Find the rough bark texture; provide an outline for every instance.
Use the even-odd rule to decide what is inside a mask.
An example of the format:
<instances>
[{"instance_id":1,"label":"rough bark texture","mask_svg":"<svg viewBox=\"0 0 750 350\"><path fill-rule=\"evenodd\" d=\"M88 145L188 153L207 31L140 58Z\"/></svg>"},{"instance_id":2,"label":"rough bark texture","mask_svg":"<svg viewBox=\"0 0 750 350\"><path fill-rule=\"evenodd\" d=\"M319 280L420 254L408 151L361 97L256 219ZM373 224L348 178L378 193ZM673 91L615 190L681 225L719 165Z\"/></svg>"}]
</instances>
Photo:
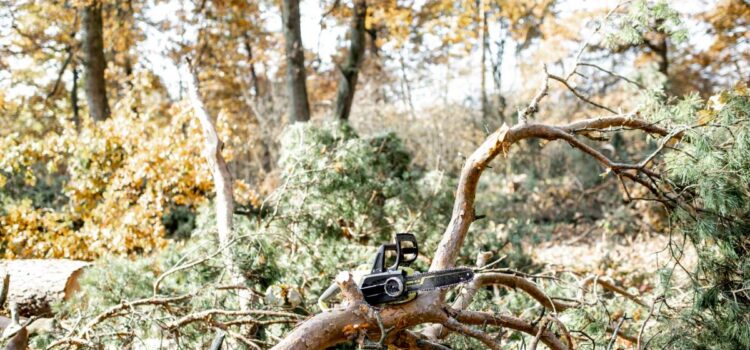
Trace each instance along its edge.
<instances>
[{"instance_id":1,"label":"rough bark texture","mask_svg":"<svg viewBox=\"0 0 750 350\"><path fill-rule=\"evenodd\" d=\"M296 121L305 122L310 119L310 115L308 97L306 87L306 75L304 59L304 49L302 45L301 34L300 21L299 0L282 0L283 28L285 39L285 46L287 69L287 86L290 103L291 119Z\"/></svg>"},{"instance_id":2,"label":"rough bark texture","mask_svg":"<svg viewBox=\"0 0 750 350\"><path fill-rule=\"evenodd\" d=\"M91 263L80 261L61 259L29 259L27 260L0 260L0 271L6 271L10 275L7 305L14 303L18 306L19 316L26 317L51 314L51 304L57 301L69 299L79 288L77 281L83 271Z\"/></svg>"},{"instance_id":3,"label":"rough bark texture","mask_svg":"<svg viewBox=\"0 0 750 350\"><path fill-rule=\"evenodd\" d=\"M72 119L76 129L76 131L80 131L80 121L78 97L78 82L79 80L78 71L75 65L73 65L72 70L73 77L72 86L70 97L71 105L73 114Z\"/></svg>"},{"instance_id":4,"label":"rough bark texture","mask_svg":"<svg viewBox=\"0 0 750 350\"><path fill-rule=\"evenodd\" d=\"M99 121L106 120L110 115L110 111L107 98L105 76L106 62L103 49L102 22L102 6L100 2L95 0L90 4L84 7L82 11L83 45L83 49L85 64L85 87L90 117L95 121Z\"/></svg>"},{"instance_id":5,"label":"rough bark texture","mask_svg":"<svg viewBox=\"0 0 750 350\"><path fill-rule=\"evenodd\" d=\"M213 120L209 115L198 92L198 83L194 74L190 74L188 81L188 94L195 116L201 123L205 140L203 152L212 174L216 196L215 201L219 246L224 247L229 246L234 238L233 227L233 217L234 207L232 178L225 160L221 153L224 144L219 138ZM223 262L234 285L245 286L247 281L234 259L231 249L224 249L222 252ZM249 309L252 296L246 289L239 289L239 296L240 309L244 311Z\"/></svg>"},{"instance_id":6,"label":"rough bark texture","mask_svg":"<svg viewBox=\"0 0 750 350\"><path fill-rule=\"evenodd\" d=\"M350 46L348 55L344 64L340 69L340 76L335 107L334 116L340 120L348 120L349 117L358 79L358 74L364 57L365 49L365 22L367 10L367 4L365 0L356 0L354 3L354 11L351 23L350 32Z\"/></svg>"}]
</instances>

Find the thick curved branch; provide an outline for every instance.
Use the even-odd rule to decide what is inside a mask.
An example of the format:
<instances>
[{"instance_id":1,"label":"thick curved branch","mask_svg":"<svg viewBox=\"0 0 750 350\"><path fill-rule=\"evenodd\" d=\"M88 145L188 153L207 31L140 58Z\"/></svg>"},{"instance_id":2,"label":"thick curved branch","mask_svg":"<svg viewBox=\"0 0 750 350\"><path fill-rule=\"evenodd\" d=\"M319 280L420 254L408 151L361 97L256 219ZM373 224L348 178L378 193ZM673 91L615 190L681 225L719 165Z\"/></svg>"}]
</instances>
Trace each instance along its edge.
<instances>
[{"instance_id":1,"label":"thick curved branch","mask_svg":"<svg viewBox=\"0 0 750 350\"><path fill-rule=\"evenodd\" d=\"M446 316L440 305L439 292L423 293L414 301L404 304L387 307L380 311L373 309L363 302L358 301L350 303L347 307L328 310L314 316L297 327L272 349L277 350L301 350L324 349L333 345L351 340L356 337L358 330L363 330L373 339L378 339L381 334L375 315L376 311L384 328L389 329L394 336L411 327L424 323L440 323L445 320ZM346 284L342 284L342 290L346 290Z\"/></svg>"},{"instance_id":2,"label":"thick curved branch","mask_svg":"<svg viewBox=\"0 0 750 350\"><path fill-rule=\"evenodd\" d=\"M464 325L494 325L516 330L535 336L539 333L541 341L553 350L561 350L570 348L549 331L540 332L537 327L523 320L509 316L499 316L488 313L459 310L467 307L472 298L467 296L454 310L443 310L442 293L432 292L419 295L415 300L406 304L387 307L380 311L374 310L356 298L356 293L346 298L349 302L347 307L324 312L306 321L285 337L274 349L320 349L349 340L357 335L351 330L364 331L371 336L381 336L380 331L375 322L374 312L379 312L380 324L397 336L410 327L425 323L446 324L451 316ZM488 137L467 160L461 172L451 220L442 237L430 267L431 271L453 267L471 224L475 219L474 205L477 186L482 172L497 155L508 150L511 145L521 140L532 138L551 140L562 140L590 155L606 166L644 185L650 185L636 175L643 170L631 165L615 163L596 150L578 140L574 135L587 130L603 130L616 127L625 127L665 136L680 136L649 122L629 115L619 115L584 120L565 125L556 126L541 124L519 124L512 127L504 125ZM547 307L558 311L574 306L549 299L536 285L517 276L503 274L488 273L478 275L479 283L493 283L502 284L523 290ZM349 279L341 284L342 289L352 287ZM458 327L452 322L453 329L467 331L462 327ZM481 338L481 334L473 334Z\"/></svg>"},{"instance_id":3,"label":"thick curved branch","mask_svg":"<svg viewBox=\"0 0 750 350\"><path fill-rule=\"evenodd\" d=\"M468 230L475 217L474 210L474 203L478 181L483 171L494 158L499 154L506 151L513 144L523 139L534 138L550 140L563 139L573 146L591 155L599 161L612 169L631 169L640 170L637 165L614 163L597 151L576 139L574 134L585 131L596 130L603 130L615 127L625 127L665 136L670 135L669 131L650 122L636 118L631 115L608 116L583 120L565 125L557 126L541 124L517 124L511 128L505 125L490 135L472 154L467 160L461 172L451 220L443 235L430 268L431 271L453 267ZM635 180L631 173L628 177L639 183L645 184ZM677 133L672 137L679 138L681 134Z\"/></svg>"},{"instance_id":4,"label":"thick curved branch","mask_svg":"<svg viewBox=\"0 0 750 350\"><path fill-rule=\"evenodd\" d=\"M554 312L560 312L570 308L578 306L579 304L560 301L551 298L534 283L523 277L511 274L510 273L478 273L473 280L463 288L462 292L458 295L453 303L452 308L461 310L467 309L476 293L481 287L489 285L502 285L514 289L520 289L548 309ZM433 325L422 332L428 337L435 339L441 339L449 334L441 325Z\"/></svg>"},{"instance_id":5,"label":"thick curved branch","mask_svg":"<svg viewBox=\"0 0 750 350\"><path fill-rule=\"evenodd\" d=\"M578 306L578 304L556 300L550 297L534 283L522 277L504 273L482 273L474 276L480 285L502 285L514 289L519 289L523 291L541 304L546 308L555 312L560 312L570 308Z\"/></svg>"}]
</instances>

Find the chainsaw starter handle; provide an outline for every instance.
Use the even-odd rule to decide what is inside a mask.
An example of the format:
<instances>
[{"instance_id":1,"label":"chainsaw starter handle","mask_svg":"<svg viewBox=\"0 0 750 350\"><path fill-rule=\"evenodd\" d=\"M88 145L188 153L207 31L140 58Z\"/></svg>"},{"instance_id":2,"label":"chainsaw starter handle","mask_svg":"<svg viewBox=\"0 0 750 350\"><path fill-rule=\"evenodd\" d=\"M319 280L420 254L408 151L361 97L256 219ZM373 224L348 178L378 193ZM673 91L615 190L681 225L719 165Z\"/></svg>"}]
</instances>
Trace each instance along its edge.
<instances>
[{"instance_id":1,"label":"chainsaw starter handle","mask_svg":"<svg viewBox=\"0 0 750 350\"><path fill-rule=\"evenodd\" d=\"M396 243L389 243L381 245L378 250L373 264L372 273L379 273L397 270L399 266L407 266L414 262L418 255L418 245L415 236L409 233L398 233L396 236ZM396 255L396 261L391 267L386 268L385 263L386 253L389 251L393 251ZM409 244L404 245L404 242L408 242Z\"/></svg>"}]
</instances>

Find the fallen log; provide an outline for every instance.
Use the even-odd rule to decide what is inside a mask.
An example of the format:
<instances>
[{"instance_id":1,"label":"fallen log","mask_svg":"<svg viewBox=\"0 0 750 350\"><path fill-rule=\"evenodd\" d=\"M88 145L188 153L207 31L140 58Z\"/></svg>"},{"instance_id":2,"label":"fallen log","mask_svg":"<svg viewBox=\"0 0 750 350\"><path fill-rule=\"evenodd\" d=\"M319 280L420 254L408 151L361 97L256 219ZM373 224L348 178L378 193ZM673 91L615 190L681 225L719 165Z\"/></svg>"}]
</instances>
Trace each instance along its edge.
<instances>
[{"instance_id":1,"label":"fallen log","mask_svg":"<svg viewBox=\"0 0 750 350\"><path fill-rule=\"evenodd\" d=\"M64 259L27 259L25 260L0 260L0 275L4 272L10 275L10 281L7 296L6 305L14 303L18 306L19 316L26 317L51 315L51 306L54 302L69 299L79 288L78 280L84 268L92 264L88 262Z\"/></svg>"}]
</instances>

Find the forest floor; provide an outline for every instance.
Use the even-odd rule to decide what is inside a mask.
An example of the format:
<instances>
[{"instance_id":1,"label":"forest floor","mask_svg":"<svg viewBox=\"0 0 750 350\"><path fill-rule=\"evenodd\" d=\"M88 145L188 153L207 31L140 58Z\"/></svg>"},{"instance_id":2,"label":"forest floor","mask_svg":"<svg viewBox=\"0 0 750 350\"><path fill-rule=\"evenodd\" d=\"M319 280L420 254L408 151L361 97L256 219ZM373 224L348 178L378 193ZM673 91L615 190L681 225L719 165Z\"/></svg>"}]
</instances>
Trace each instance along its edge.
<instances>
[{"instance_id":1,"label":"forest floor","mask_svg":"<svg viewBox=\"0 0 750 350\"><path fill-rule=\"evenodd\" d=\"M646 230L633 235L616 235L606 234L604 230L593 225L589 227L579 227L575 230L568 227L561 227L550 239L535 246L528 245L528 252L535 262L542 264L550 271L570 271L583 276L595 275L612 278L624 288L636 288L641 295L649 294L659 282L658 270L674 268L674 279L677 289L689 280L683 268L689 271L694 270L698 256L690 243L682 245L681 240L664 233L657 233ZM675 260L672 255L679 257L678 250L684 251L679 260L681 267L675 268Z\"/></svg>"}]
</instances>

